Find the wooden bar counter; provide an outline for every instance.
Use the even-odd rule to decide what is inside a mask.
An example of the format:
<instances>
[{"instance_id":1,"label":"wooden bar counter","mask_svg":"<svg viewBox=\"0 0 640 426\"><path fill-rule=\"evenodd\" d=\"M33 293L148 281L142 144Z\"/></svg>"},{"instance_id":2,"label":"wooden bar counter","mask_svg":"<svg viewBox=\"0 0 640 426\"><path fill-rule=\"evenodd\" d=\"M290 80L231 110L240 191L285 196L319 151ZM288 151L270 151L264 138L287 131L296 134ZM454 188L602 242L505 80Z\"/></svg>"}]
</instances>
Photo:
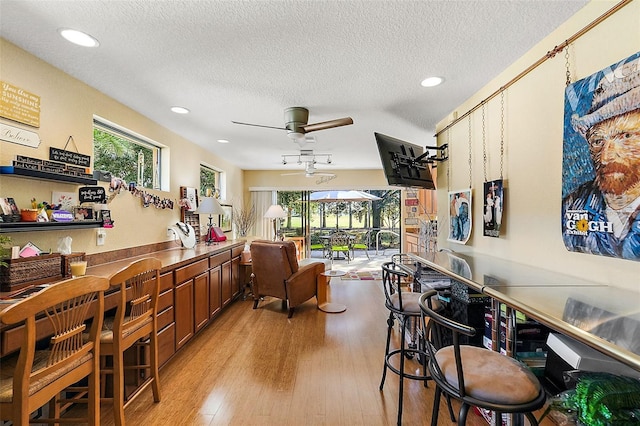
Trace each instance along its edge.
<instances>
[{"instance_id":1,"label":"wooden bar counter","mask_svg":"<svg viewBox=\"0 0 640 426\"><path fill-rule=\"evenodd\" d=\"M240 259L244 246L245 240L233 240L212 245L198 244L193 249L174 248L148 253L88 267L87 274L108 277L135 260L146 257L158 258L162 262L158 316L159 356L161 365L165 363L190 339L213 320L223 309L243 292L240 276ZM0 326L0 358L19 349L25 326ZM105 296L105 311L114 308L117 302L117 292L108 292ZM10 298L12 293L0 293L0 309L16 301ZM46 327L39 327L39 337L47 337Z\"/></svg>"}]
</instances>

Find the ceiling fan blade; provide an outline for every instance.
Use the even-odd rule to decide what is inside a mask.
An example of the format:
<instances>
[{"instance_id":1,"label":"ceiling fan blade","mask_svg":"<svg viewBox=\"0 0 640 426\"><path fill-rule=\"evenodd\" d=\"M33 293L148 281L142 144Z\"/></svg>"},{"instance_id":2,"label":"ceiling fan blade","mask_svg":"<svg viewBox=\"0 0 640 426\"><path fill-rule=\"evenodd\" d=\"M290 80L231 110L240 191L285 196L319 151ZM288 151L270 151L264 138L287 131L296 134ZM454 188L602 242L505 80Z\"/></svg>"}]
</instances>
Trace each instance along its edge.
<instances>
[{"instance_id":1,"label":"ceiling fan blade","mask_svg":"<svg viewBox=\"0 0 640 426\"><path fill-rule=\"evenodd\" d=\"M309 124L301 126L304 130L305 133L332 128L344 126L353 124L353 119L350 117L343 118L322 122Z\"/></svg>"},{"instance_id":2,"label":"ceiling fan blade","mask_svg":"<svg viewBox=\"0 0 640 426\"><path fill-rule=\"evenodd\" d=\"M299 175L303 175L306 173L304 172L296 172L294 173L283 173L279 175L284 176L288 176Z\"/></svg>"},{"instance_id":3,"label":"ceiling fan blade","mask_svg":"<svg viewBox=\"0 0 640 426\"><path fill-rule=\"evenodd\" d=\"M317 172L312 175L317 176L328 176L333 177L337 175L333 173L321 173Z\"/></svg>"},{"instance_id":4,"label":"ceiling fan blade","mask_svg":"<svg viewBox=\"0 0 640 426\"><path fill-rule=\"evenodd\" d=\"M286 128L280 127L269 126L242 122L232 121L233 124L245 125L250 126L266 128L269 128L281 130L287 130Z\"/></svg>"}]
</instances>

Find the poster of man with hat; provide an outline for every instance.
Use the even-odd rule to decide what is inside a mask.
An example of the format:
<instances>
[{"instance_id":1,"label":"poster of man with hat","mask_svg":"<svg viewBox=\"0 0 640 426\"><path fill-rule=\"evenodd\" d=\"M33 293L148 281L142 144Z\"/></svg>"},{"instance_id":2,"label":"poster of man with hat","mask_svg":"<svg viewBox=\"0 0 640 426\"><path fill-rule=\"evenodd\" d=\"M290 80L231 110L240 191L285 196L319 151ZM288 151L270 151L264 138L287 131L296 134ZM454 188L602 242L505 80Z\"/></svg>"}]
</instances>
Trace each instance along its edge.
<instances>
[{"instance_id":1,"label":"poster of man with hat","mask_svg":"<svg viewBox=\"0 0 640 426\"><path fill-rule=\"evenodd\" d=\"M621 258L640 261L640 52L633 55L590 76L567 86L565 93L563 160L563 179L562 228L564 244L571 251Z\"/></svg>"}]
</instances>

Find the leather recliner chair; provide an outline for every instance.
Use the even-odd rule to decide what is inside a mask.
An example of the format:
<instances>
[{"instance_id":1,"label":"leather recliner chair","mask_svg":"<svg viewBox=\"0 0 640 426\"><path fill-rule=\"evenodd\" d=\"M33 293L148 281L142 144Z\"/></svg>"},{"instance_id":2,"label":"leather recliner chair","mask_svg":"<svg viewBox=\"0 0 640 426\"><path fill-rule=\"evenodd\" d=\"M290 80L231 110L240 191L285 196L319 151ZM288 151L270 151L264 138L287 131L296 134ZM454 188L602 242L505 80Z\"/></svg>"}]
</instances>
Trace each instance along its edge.
<instances>
[{"instance_id":1,"label":"leather recliner chair","mask_svg":"<svg viewBox=\"0 0 640 426\"><path fill-rule=\"evenodd\" d=\"M288 318L292 317L295 307L305 302L316 295L317 289L317 277L326 270L324 262L311 262L299 268L296 253L296 248L293 241L274 241L258 240L252 242L250 247L253 273L253 285L254 309L257 308L261 297L268 296L282 299L283 310L288 307Z\"/></svg>"}]
</instances>

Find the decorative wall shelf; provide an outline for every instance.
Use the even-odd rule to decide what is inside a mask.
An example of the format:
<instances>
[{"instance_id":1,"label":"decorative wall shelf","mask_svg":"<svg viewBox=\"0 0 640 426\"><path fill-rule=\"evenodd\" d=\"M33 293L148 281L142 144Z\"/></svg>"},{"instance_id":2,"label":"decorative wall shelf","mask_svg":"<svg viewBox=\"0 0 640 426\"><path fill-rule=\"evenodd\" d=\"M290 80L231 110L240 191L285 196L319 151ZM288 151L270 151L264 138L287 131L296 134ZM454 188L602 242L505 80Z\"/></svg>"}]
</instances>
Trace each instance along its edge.
<instances>
[{"instance_id":1,"label":"decorative wall shelf","mask_svg":"<svg viewBox=\"0 0 640 426\"><path fill-rule=\"evenodd\" d=\"M97 185L97 180L88 178L41 171L17 168L12 166L0 166L0 175L4 175L37 179L61 182L74 184L91 185Z\"/></svg>"},{"instance_id":2,"label":"decorative wall shelf","mask_svg":"<svg viewBox=\"0 0 640 426\"><path fill-rule=\"evenodd\" d=\"M75 221L73 222L12 222L0 223L0 233L30 232L41 231L71 230L72 229L83 229L98 228L103 226L103 221Z\"/></svg>"}]
</instances>

